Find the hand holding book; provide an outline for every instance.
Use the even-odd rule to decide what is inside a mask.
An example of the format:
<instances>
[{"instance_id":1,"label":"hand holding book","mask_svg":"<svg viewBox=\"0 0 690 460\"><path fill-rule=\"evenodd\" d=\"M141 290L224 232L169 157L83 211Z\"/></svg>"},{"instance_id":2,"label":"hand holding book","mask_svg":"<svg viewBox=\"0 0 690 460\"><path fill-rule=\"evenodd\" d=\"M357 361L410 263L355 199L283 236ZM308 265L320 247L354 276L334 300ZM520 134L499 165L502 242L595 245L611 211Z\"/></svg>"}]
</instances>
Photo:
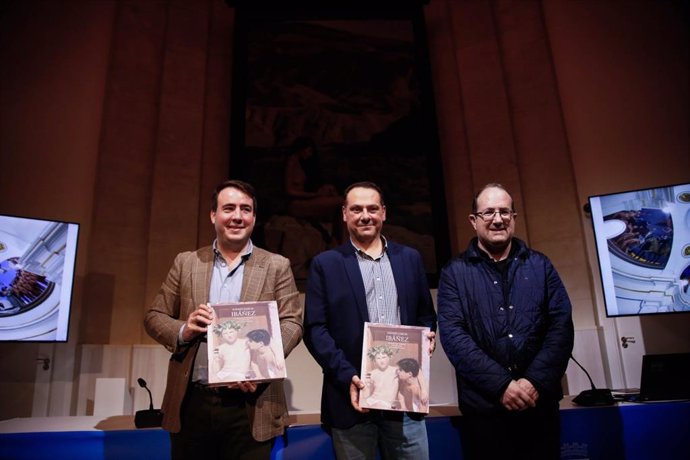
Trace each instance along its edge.
<instances>
[{"instance_id":1,"label":"hand holding book","mask_svg":"<svg viewBox=\"0 0 690 460\"><path fill-rule=\"evenodd\" d=\"M436 345L436 341L435 337L436 335L434 331L430 331L426 333L426 336L429 342L429 356L432 356L434 351L435 351Z\"/></svg>"},{"instance_id":2,"label":"hand holding book","mask_svg":"<svg viewBox=\"0 0 690 460\"><path fill-rule=\"evenodd\" d=\"M360 406L360 398L361 392L365 387L365 383L356 374L352 379L350 386L350 395L351 403L354 409L359 412L364 413L368 412L369 410Z\"/></svg>"},{"instance_id":3,"label":"hand holding book","mask_svg":"<svg viewBox=\"0 0 690 460\"><path fill-rule=\"evenodd\" d=\"M214 312L210 305L204 304L200 304L195 310L191 312L182 331L182 340L187 343L191 342L196 336L207 332L208 326L212 324Z\"/></svg>"}]
</instances>

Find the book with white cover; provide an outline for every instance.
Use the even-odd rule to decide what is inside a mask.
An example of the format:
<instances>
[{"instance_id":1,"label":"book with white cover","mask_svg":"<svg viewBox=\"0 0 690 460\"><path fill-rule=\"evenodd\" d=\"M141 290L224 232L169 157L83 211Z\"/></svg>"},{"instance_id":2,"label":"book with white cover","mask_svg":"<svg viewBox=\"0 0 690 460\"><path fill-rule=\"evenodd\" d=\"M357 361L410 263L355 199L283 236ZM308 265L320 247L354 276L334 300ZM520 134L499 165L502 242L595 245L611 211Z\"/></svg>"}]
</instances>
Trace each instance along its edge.
<instances>
[{"instance_id":1,"label":"book with white cover","mask_svg":"<svg viewBox=\"0 0 690 460\"><path fill-rule=\"evenodd\" d=\"M431 330L427 327L392 325L365 322L361 369L365 388L360 391L359 403L362 408L427 413L429 412L429 386L430 364L429 350L430 342L428 334Z\"/></svg>"},{"instance_id":2,"label":"book with white cover","mask_svg":"<svg viewBox=\"0 0 690 460\"><path fill-rule=\"evenodd\" d=\"M262 382L287 378L277 305L275 301L214 304L210 305L214 312L213 321L208 330L208 350L209 386L219 386L244 381Z\"/></svg>"}]
</instances>

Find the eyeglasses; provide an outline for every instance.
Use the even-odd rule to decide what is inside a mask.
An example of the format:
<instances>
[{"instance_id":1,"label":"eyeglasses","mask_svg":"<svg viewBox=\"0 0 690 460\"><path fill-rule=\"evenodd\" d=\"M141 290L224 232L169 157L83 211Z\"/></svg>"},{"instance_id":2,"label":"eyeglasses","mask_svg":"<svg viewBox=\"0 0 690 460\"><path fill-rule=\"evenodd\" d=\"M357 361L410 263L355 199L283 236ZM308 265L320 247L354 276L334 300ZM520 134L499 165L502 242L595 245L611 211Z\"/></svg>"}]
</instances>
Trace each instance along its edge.
<instances>
[{"instance_id":1,"label":"eyeglasses","mask_svg":"<svg viewBox=\"0 0 690 460\"><path fill-rule=\"evenodd\" d=\"M489 209L484 211L474 213L475 216L479 217L483 220L487 222L492 221L497 213L503 221L509 221L516 213L509 209L505 209L493 210Z\"/></svg>"}]
</instances>

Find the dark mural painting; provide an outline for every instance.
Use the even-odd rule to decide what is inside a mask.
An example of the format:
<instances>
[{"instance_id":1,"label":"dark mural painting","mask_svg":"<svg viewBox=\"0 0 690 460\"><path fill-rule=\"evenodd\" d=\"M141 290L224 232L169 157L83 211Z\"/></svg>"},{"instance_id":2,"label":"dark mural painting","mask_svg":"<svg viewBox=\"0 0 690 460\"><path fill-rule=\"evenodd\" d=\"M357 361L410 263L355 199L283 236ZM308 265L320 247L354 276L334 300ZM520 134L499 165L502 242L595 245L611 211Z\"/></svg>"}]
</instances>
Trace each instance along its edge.
<instances>
[{"instance_id":1,"label":"dark mural painting","mask_svg":"<svg viewBox=\"0 0 690 460\"><path fill-rule=\"evenodd\" d=\"M254 240L268 249L290 257L298 284L303 285L311 258L318 253L343 241L341 206L344 187L356 181L374 181L383 188L387 209L387 220L382 233L388 238L414 247L421 251L430 280L434 282L440 264L447 257L448 239L433 108L424 53L420 53L419 33L414 21L406 18L344 19L262 19L237 16L244 20L237 46L243 48L235 80L234 147L231 153L231 175L240 176L254 184L259 192L259 220Z\"/></svg>"}]
</instances>

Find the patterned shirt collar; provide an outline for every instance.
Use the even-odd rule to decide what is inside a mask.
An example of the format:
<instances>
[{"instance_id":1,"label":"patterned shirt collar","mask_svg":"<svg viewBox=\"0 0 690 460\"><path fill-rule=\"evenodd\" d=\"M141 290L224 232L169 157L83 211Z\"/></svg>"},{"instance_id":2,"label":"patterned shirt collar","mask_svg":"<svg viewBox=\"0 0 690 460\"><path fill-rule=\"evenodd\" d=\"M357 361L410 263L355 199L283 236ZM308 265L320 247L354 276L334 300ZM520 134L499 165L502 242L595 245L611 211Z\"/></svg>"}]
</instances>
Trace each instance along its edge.
<instances>
[{"instance_id":1,"label":"patterned shirt collar","mask_svg":"<svg viewBox=\"0 0 690 460\"><path fill-rule=\"evenodd\" d=\"M365 251L358 247L354 240L350 237L350 242L353 247L355 251L359 256L364 257L375 260L380 258L386 253L387 249L387 242L386 238L382 235L380 235L381 240L383 245L383 248L381 254L374 258L368 255Z\"/></svg>"},{"instance_id":2,"label":"patterned shirt collar","mask_svg":"<svg viewBox=\"0 0 690 460\"><path fill-rule=\"evenodd\" d=\"M241 263L245 263L249 259L253 252L254 247L252 241L250 239L244 249L244 251L241 256ZM212 247L216 263L221 262L226 263L225 259L218 248L217 239L213 240Z\"/></svg>"}]
</instances>

